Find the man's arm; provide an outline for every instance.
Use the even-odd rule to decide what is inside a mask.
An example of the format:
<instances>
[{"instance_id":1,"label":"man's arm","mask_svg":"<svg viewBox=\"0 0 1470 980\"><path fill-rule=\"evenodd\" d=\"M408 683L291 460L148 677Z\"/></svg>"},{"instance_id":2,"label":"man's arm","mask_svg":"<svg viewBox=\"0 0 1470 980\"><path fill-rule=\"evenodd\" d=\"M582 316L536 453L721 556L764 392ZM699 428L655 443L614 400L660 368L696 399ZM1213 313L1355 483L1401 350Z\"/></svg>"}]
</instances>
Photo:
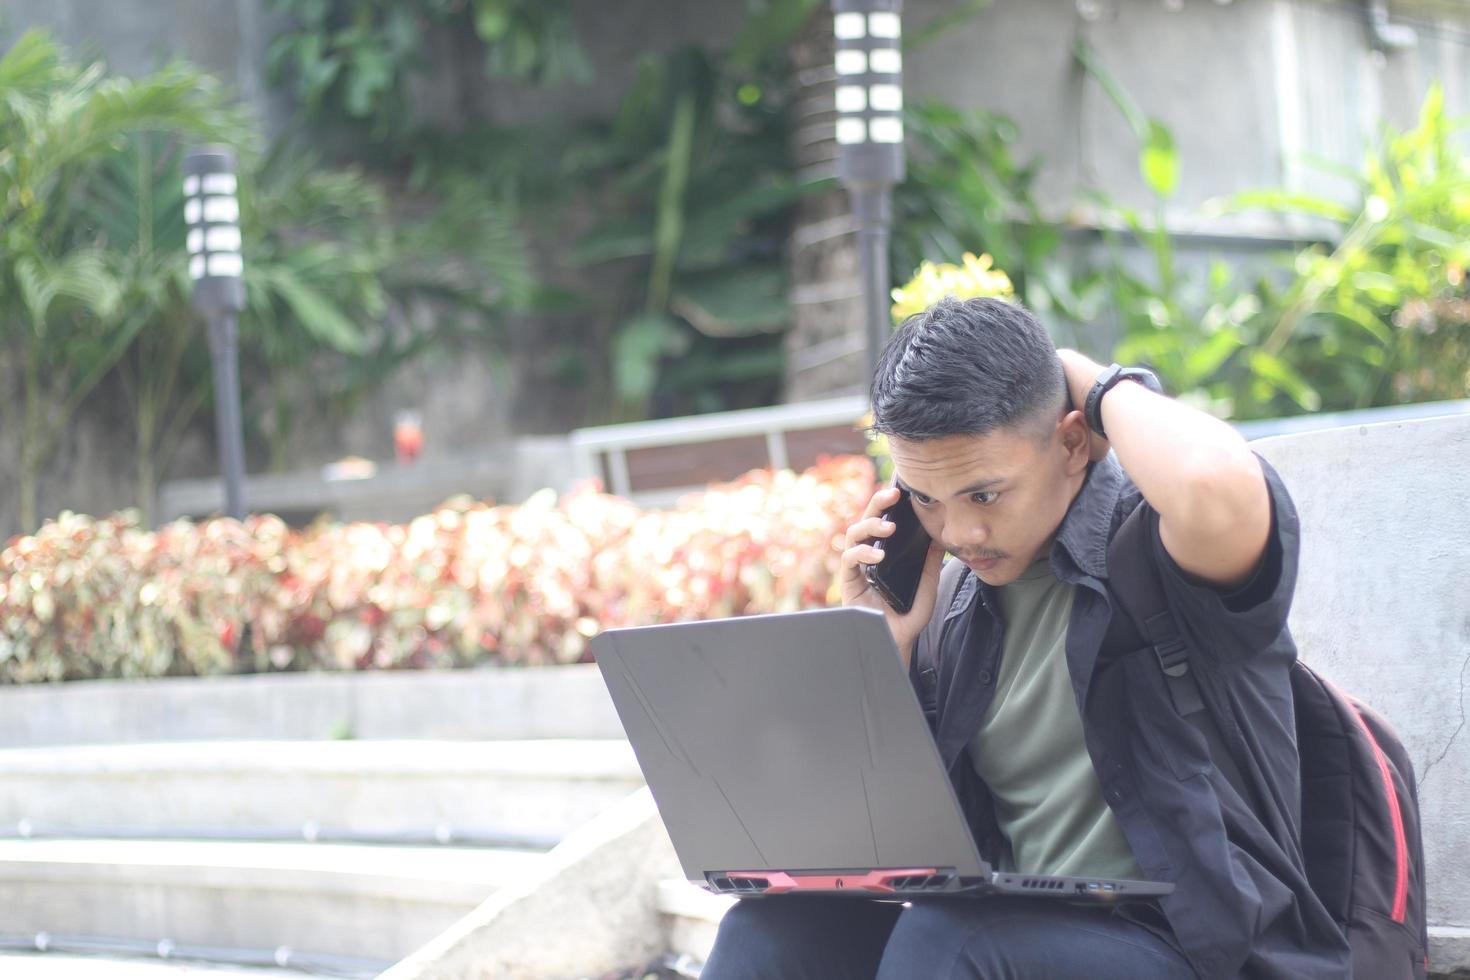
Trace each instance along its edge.
<instances>
[{"instance_id":1,"label":"man's arm","mask_svg":"<svg viewBox=\"0 0 1470 980\"><path fill-rule=\"evenodd\" d=\"M1271 527L1271 502L1263 471L1243 437L1223 421L1131 382L1122 382L1113 387L1102 400L1101 413L1108 441L1092 433L1098 459L1110 443L1125 471L1159 515L1162 544L1181 569L1203 581L1227 590L1246 583L1265 552ZM1103 366L1074 351L1059 350L1073 406L1081 406Z\"/></svg>"}]
</instances>

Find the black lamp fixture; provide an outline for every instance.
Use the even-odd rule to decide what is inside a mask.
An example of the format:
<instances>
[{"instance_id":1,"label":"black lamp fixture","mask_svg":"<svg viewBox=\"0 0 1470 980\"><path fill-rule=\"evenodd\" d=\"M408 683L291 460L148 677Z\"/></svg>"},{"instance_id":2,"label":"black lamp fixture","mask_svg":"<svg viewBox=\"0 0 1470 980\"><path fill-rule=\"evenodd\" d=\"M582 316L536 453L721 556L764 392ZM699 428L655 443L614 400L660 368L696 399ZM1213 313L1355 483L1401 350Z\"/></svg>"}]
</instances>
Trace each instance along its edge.
<instances>
[{"instance_id":1,"label":"black lamp fixture","mask_svg":"<svg viewBox=\"0 0 1470 980\"><path fill-rule=\"evenodd\" d=\"M891 190L905 175L901 33L901 0L833 0L835 51L838 164L838 177L849 190L858 231L864 294L867 380L871 383L879 353L890 332L890 286L888 248L892 215Z\"/></svg>"},{"instance_id":2,"label":"black lamp fixture","mask_svg":"<svg viewBox=\"0 0 1470 980\"><path fill-rule=\"evenodd\" d=\"M244 459L238 357L238 316L245 304L235 161L233 153L226 147L210 146L188 151L182 165L189 273L193 286L193 304L207 318L213 372L218 440L228 516L238 519L245 517L243 497Z\"/></svg>"}]
</instances>

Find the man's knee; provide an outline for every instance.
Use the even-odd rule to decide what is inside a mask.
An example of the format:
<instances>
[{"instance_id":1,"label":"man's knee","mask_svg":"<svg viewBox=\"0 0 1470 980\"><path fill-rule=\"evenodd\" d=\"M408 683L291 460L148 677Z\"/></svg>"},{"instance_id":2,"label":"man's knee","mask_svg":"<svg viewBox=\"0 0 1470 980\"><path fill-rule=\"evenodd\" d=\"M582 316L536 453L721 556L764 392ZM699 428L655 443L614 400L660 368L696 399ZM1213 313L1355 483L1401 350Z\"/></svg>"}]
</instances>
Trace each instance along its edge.
<instances>
[{"instance_id":1,"label":"man's knee","mask_svg":"<svg viewBox=\"0 0 1470 980\"><path fill-rule=\"evenodd\" d=\"M787 958L797 955L799 949L790 942L789 927L780 917L769 915L769 903L760 901L740 901L730 908L721 921L712 953L701 975L716 980L737 980L780 976L779 965Z\"/></svg>"},{"instance_id":2,"label":"man's knee","mask_svg":"<svg viewBox=\"0 0 1470 980\"><path fill-rule=\"evenodd\" d=\"M1095 978L1194 977L1184 957L1169 944L1133 924L1113 917L1106 910L1071 907L1039 899L996 896L988 899L917 902L900 917L891 934L878 974L878 980L893 980L921 976L945 980L993 980L1016 977L1090 976Z\"/></svg>"},{"instance_id":3,"label":"man's knee","mask_svg":"<svg viewBox=\"0 0 1470 980\"><path fill-rule=\"evenodd\" d=\"M835 978L871 978L876 971L887 937L900 908L859 900L788 897L778 899L742 900L732 907L722 920L713 951L701 974L702 980L831 980Z\"/></svg>"},{"instance_id":4,"label":"man's knee","mask_svg":"<svg viewBox=\"0 0 1470 980\"><path fill-rule=\"evenodd\" d=\"M877 980L900 980L918 976L941 978L954 962L960 949L977 926L968 914L969 908L952 902L916 902L899 917L892 931L881 962Z\"/></svg>"}]
</instances>

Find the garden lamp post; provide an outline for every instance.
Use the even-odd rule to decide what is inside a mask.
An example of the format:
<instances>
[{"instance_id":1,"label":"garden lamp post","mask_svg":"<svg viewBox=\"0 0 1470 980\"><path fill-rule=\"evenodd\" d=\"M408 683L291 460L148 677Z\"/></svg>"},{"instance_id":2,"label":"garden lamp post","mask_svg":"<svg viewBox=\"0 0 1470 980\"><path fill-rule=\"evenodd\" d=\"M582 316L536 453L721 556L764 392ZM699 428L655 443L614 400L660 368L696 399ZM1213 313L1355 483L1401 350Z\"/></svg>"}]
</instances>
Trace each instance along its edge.
<instances>
[{"instance_id":1,"label":"garden lamp post","mask_svg":"<svg viewBox=\"0 0 1470 980\"><path fill-rule=\"evenodd\" d=\"M838 176L849 191L858 231L864 294L867 378L870 382L876 370L878 355L891 329L888 245L892 216L891 187L905 177L902 111L901 0L833 0L834 17L838 162Z\"/></svg>"},{"instance_id":2,"label":"garden lamp post","mask_svg":"<svg viewBox=\"0 0 1470 980\"><path fill-rule=\"evenodd\" d=\"M207 318L213 373L217 427L227 514L241 520L245 514L243 499L244 456L238 359L238 315L244 307L243 269L235 161L231 150L213 145L190 151L182 161L189 272L193 284L193 306Z\"/></svg>"}]
</instances>

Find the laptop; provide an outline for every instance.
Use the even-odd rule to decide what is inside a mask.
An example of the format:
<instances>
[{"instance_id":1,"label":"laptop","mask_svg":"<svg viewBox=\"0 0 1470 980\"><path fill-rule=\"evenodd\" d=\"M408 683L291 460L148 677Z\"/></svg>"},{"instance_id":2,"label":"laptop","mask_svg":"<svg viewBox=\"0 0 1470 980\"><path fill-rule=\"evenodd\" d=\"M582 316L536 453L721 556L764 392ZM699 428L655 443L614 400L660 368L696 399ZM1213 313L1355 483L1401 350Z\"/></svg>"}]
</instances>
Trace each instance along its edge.
<instances>
[{"instance_id":1,"label":"laptop","mask_svg":"<svg viewBox=\"0 0 1470 980\"><path fill-rule=\"evenodd\" d=\"M981 858L882 614L872 610L843 608L605 631L589 643L688 880L712 892L743 897L814 894L901 899L944 895L1001 893L1108 902L1168 895L1172 883L997 871Z\"/></svg>"}]
</instances>

